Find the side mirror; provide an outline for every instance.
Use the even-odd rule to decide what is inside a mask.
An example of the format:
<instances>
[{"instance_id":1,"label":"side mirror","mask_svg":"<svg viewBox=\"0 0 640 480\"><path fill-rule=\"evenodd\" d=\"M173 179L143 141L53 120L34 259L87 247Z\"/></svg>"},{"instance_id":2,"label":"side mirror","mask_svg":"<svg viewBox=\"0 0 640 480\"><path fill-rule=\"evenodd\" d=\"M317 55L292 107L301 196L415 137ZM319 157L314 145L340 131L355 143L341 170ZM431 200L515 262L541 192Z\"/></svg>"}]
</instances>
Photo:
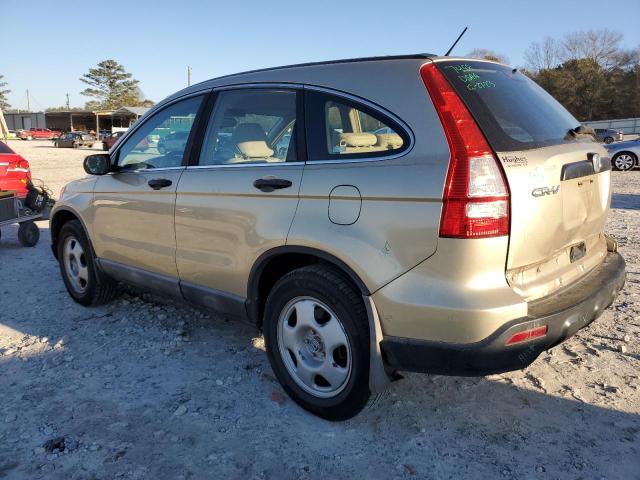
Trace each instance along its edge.
<instances>
[{"instance_id":1,"label":"side mirror","mask_svg":"<svg viewBox=\"0 0 640 480\"><path fill-rule=\"evenodd\" d=\"M104 175L112 171L111 164L111 160L109 154L96 154L85 157L83 164L84 169L88 174L93 175Z\"/></svg>"}]
</instances>

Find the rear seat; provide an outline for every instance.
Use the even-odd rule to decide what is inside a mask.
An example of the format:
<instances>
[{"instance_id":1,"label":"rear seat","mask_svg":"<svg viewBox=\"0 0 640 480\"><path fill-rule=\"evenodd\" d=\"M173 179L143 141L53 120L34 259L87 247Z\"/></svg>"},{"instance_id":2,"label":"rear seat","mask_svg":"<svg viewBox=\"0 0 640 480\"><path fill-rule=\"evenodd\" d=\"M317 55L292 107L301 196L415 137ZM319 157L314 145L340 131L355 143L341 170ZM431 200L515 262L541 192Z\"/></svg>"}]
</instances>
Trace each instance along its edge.
<instances>
[{"instance_id":1,"label":"rear seat","mask_svg":"<svg viewBox=\"0 0 640 480\"><path fill-rule=\"evenodd\" d=\"M403 143L401 136L395 133L385 134L377 134L363 132L359 133L340 133L340 145L342 153L351 153L374 152L396 149L401 147Z\"/></svg>"}]
</instances>

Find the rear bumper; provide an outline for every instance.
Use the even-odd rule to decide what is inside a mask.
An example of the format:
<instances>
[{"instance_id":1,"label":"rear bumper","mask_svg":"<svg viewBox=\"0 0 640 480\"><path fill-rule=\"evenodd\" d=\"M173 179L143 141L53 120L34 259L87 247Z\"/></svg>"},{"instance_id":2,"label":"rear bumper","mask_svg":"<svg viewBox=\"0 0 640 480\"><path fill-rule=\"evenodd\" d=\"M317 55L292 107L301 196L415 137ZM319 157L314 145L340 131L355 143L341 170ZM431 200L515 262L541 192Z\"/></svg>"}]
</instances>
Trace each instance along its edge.
<instances>
[{"instance_id":1,"label":"rear bumper","mask_svg":"<svg viewBox=\"0 0 640 480\"><path fill-rule=\"evenodd\" d=\"M449 375L474 376L500 373L524 368L530 364L544 351L562 342L593 321L613 302L625 281L625 263L621 255L610 251L600 266L573 285L552 295L528 304L528 316L508 322L488 337L475 343L460 344L386 336L381 343L382 354L388 367L400 370ZM546 336L531 341L508 346L504 344L516 333L546 325L548 329Z\"/></svg>"}]
</instances>

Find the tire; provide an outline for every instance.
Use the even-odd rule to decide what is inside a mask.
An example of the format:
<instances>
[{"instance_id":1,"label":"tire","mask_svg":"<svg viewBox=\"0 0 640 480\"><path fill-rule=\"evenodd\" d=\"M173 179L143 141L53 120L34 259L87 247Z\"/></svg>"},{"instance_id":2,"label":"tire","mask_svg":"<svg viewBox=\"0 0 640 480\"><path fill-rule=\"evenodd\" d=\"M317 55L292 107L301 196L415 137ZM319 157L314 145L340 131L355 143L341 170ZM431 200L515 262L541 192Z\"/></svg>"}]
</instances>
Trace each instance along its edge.
<instances>
[{"instance_id":1,"label":"tire","mask_svg":"<svg viewBox=\"0 0 640 480\"><path fill-rule=\"evenodd\" d=\"M92 143L88 145L88 148L93 148L94 146L94 144Z\"/></svg>"},{"instance_id":2,"label":"tire","mask_svg":"<svg viewBox=\"0 0 640 480\"><path fill-rule=\"evenodd\" d=\"M158 145L157 148L158 152L163 155L165 155L167 152L165 147L163 146L165 145Z\"/></svg>"},{"instance_id":3,"label":"tire","mask_svg":"<svg viewBox=\"0 0 640 480\"><path fill-rule=\"evenodd\" d=\"M63 225L58 236L56 247L61 275L68 292L76 302L85 306L97 306L108 302L114 298L117 292L117 283L97 268L92 248L82 226L78 220L71 220Z\"/></svg>"},{"instance_id":4,"label":"tire","mask_svg":"<svg viewBox=\"0 0 640 480\"><path fill-rule=\"evenodd\" d=\"M20 223L18 230L18 239L20 244L25 247L34 247L38 243L40 235L39 229L37 225L32 221L27 221L29 222Z\"/></svg>"},{"instance_id":5,"label":"tire","mask_svg":"<svg viewBox=\"0 0 640 480\"><path fill-rule=\"evenodd\" d=\"M608 136L604 138L604 143L606 144L610 144L614 142L614 141L613 137Z\"/></svg>"},{"instance_id":6,"label":"tire","mask_svg":"<svg viewBox=\"0 0 640 480\"><path fill-rule=\"evenodd\" d=\"M636 155L630 152L619 152L614 155L611 162L613 170L620 171L626 171L630 170L637 165L638 160Z\"/></svg>"},{"instance_id":7,"label":"tire","mask_svg":"<svg viewBox=\"0 0 640 480\"><path fill-rule=\"evenodd\" d=\"M74 142L72 144L72 148L77 148L79 147L78 143Z\"/></svg>"},{"instance_id":8,"label":"tire","mask_svg":"<svg viewBox=\"0 0 640 480\"><path fill-rule=\"evenodd\" d=\"M294 270L278 280L268 296L264 318L264 332L267 354L273 370L284 389L292 399L305 409L325 419L334 421L345 420L354 416L367 406L371 393L369 389L369 326L365 307L360 292L339 270L324 265L313 265ZM309 315L298 313L308 311Z\"/></svg>"}]
</instances>

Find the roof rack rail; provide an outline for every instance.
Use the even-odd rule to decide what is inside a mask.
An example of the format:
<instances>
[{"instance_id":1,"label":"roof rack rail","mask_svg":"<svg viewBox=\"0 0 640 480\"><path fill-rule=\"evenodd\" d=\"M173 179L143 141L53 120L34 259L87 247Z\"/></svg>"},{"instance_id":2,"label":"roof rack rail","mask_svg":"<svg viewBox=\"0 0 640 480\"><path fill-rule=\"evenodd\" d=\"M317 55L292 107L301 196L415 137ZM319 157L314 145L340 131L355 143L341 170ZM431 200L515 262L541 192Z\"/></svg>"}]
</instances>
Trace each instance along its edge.
<instances>
[{"instance_id":1,"label":"roof rack rail","mask_svg":"<svg viewBox=\"0 0 640 480\"><path fill-rule=\"evenodd\" d=\"M348 63L370 62L375 61L414 59L426 59L439 56L437 54L423 53L418 53L416 54L395 55L383 56L379 56L363 57L322 61L304 63L264 68L251 70L215 77L200 83L237 76L249 74L292 68L325 65Z\"/></svg>"}]
</instances>

